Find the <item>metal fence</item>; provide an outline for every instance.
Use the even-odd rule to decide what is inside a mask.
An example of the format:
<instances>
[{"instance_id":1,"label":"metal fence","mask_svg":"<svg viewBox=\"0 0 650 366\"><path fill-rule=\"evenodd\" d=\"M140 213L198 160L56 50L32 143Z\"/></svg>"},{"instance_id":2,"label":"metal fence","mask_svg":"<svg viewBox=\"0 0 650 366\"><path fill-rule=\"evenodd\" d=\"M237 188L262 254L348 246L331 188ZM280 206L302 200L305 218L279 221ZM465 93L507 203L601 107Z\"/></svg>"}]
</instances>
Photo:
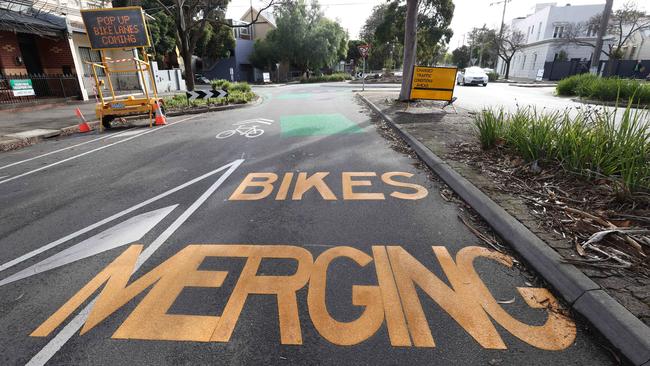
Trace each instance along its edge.
<instances>
[{"instance_id":1,"label":"metal fence","mask_svg":"<svg viewBox=\"0 0 650 366\"><path fill-rule=\"evenodd\" d=\"M642 60L640 73L633 71L638 61L634 60L606 60L599 63L598 73L603 76L616 76L626 78L639 78L643 79L647 77L650 72L650 60ZM556 61L546 62L544 66L544 74L543 78L549 80L559 80L574 75L589 72L591 62L587 61L570 60L568 61Z\"/></svg>"},{"instance_id":2,"label":"metal fence","mask_svg":"<svg viewBox=\"0 0 650 366\"><path fill-rule=\"evenodd\" d=\"M76 75L52 74L0 74L0 104L13 104L33 101L39 98L61 98L80 97L81 93ZM10 80L25 80L30 78L36 96L26 96L16 97L11 89Z\"/></svg>"}]
</instances>

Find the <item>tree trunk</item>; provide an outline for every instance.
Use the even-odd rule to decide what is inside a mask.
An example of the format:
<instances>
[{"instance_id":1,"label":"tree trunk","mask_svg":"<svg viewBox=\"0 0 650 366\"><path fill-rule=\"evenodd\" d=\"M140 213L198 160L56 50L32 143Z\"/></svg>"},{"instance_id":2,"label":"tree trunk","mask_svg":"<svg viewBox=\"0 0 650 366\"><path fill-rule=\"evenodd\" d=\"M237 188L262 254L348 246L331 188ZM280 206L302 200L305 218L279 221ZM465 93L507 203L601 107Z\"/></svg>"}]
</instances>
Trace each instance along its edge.
<instances>
[{"instance_id":1,"label":"tree trunk","mask_svg":"<svg viewBox=\"0 0 650 366\"><path fill-rule=\"evenodd\" d=\"M509 75L510 65L511 60L507 60L509 61L506 61L506 67L505 78L503 79L507 80L509 79Z\"/></svg>"},{"instance_id":2,"label":"tree trunk","mask_svg":"<svg viewBox=\"0 0 650 366\"><path fill-rule=\"evenodd\" d=\"M186 86L188 91L194 90L195 83L194 82L194 76L192 62L192 51L190 48L189 36L185 33L180 35L181 50L181 55L183 59L185 70L185 76Z\"/></svg>"},{"instance_id":3,"label":"tree trunk","mask_svg":"<svg viewBox=\"0 0 650 366\"><path fill-rule=\"evenodd\" d=\"M613 4L613 0L606 0L606 2L598 30L596 42L591 62L591 72L596 74L600 62L600 58L602 51L603 42L603 38L606 33Z\"/></svg>"},{"instance_id":4,"label":"tree trunk","mask_svg":"<svg viewBox=\"0 0 650 366\"><path fill-rule=\"evenodd\" d=\"M406 101L410 99L410 92L412 80L413 67L415 63L417 44L416 40L417 30L417 16L418 0L407 0L407 9L405 29L404 42L403 72L401 89L399 97L399 101Z\"/></svg>"}]
</instances>

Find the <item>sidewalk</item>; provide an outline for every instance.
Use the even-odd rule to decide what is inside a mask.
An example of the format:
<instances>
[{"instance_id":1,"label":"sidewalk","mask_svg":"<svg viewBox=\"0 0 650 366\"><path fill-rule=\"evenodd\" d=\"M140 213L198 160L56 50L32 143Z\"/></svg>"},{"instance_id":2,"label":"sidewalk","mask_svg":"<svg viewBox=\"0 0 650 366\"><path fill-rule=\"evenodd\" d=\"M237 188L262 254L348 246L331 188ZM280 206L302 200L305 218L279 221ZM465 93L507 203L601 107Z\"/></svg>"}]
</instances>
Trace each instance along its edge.
<instances>
[{"instance_id":1,"label":"sidewalk","mask_svg":"<svg viewBox=\"0 0 650 366\"><path fill-rule=\"evenodd\" d=\"M56 136L63 133L65 129L79 124L79 119L74 112L79 108L88 122L96 121L95 112L95 99L87 101L66 101L55 103L49 103L45 100L42 104L26 106L16 105L16 108L10 109L0 109L0 144L19 143L25 140L46 138ZM163 93L158 96L174 94L176 93Z\"/></svg>"}]
</instances>

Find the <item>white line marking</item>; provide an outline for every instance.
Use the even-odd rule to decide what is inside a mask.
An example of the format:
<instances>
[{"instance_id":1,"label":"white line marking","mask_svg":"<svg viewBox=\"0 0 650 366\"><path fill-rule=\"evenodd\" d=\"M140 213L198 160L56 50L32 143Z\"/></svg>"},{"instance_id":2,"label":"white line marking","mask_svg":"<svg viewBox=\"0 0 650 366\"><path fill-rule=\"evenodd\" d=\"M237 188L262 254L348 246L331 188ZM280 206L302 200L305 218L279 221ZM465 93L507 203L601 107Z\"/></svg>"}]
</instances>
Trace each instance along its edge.
<instances>
[{"instance_id":1,"label":"white line marking","mask_svg":"<svg viewBox=\"0 0 650 366\"><path fill-rule=\"evenodd\" d=\"M133 273L137 271L147 259L151 257L158 248L192 215L245 160L238 159L227 165L225 165L231 167L188 208L140 254L136 263ZM30 366L40 366L44 365L73 337L83 325L89 314L97 298L95 297L79 314L58 333L25 365Z\"/></svg>"},{"instance_id":2,"label":"white line marking","mask_svg":"<svg viewBox=\"0 0 650 366\"><path fill-rule=\"evenodd\" d=\"M125 221L120 223L51 256L8 277L0 281L1 286L78 261L115 248L139 241L148 232L167 216L170 212L174 210L179 204L174 205L151 211L132 217Z\"/></svg>"},{"instance_id":3,"label":"white line marking","mask_svg":"<svg viewBox=\"0 0 650 366\"><path fill-rule=\"evenodd\" d=\"M196 115L189 117L176 121L160 127L146 131L138 135L132 136L116 142L96 148L80 154L55 162L30 171L0 181L0 185L1 184L35 173L66 162L107 148L116 145L136 138L153 132L159 131L163 129L188 120L199 117L201 115Z\"/></svg>"},{"instance_id":4,"label":"white line marking","mask_svg":"<svg viewBox=\"0 0 650 366\"><path fill-rule=\"evenodd\" d=\"M100 137L81 143L70 146L39 155L34 157L19 161L0 167L0 171L1 170L17 165L34 160L54 154L60 152L74 148L80 146L94 142L104 139L116 137L119 135L126 133L126 131L118 133ZM5 178L4 177L0 177L1 178Z\"/></svg>"},{"instance_id":5,"label":"white line marking","mask_svg":"<svg viewBox=\"0 0 650 366\"><path fill-rule=\"evenodd\" d=\"M140 134L144 132L144 130L140 129L136 129L138 130L125 131L118 134L112 134L112 135L108 137L108 139L112 139L117 138L130 136Z\"/></svg>"},{"instance_id":6,"label":"white line marking","mask_svg":"<svg viewBox=\"0 0 650 366\"><path fill-rule=\"evenodd\" d=\"M193 179L176 187L169 190L113 215L75 232L23 255L0 266L0 271L5 270L48 250L77 237L87 232L132 212L154 202L204 179L217 173L229 167L230 163Z\"/></svg>"}]
</instances>

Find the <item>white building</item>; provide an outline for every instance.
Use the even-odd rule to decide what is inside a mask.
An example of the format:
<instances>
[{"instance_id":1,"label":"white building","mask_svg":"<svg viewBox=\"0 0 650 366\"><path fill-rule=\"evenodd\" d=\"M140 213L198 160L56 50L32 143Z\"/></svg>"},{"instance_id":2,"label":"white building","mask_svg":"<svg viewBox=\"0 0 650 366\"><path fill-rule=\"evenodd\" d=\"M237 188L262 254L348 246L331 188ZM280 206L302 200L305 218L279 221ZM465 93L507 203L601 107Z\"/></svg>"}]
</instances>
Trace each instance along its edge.
<instances>
[{"instance_id":1,"label":"white building","mask_svg":"<svg viewBox=\"0 0 650 366\"><path fill-rule=\"evenodd\" d=\"M595 41L598 30L594 27L582 27L589 19L603 11L605 4L571 6L573 5L558 6L554 3L539 3L533 9L533 13L526 16L513 19L511 23L511 29L520 31L524 35L525 47L514 55L510 65L509 77L534 79L539 69L544 69L544 62L556 60L564 51L567 60L590 60L593 53L593 47L568 44L565 39L569 31L579 29L581 34L576 34L582 41ZM506 66L502 59L498 59L497 70L501 75L505 74ZM601 59L606 60L604 53Z\"/></svg>"}]
</instances>

